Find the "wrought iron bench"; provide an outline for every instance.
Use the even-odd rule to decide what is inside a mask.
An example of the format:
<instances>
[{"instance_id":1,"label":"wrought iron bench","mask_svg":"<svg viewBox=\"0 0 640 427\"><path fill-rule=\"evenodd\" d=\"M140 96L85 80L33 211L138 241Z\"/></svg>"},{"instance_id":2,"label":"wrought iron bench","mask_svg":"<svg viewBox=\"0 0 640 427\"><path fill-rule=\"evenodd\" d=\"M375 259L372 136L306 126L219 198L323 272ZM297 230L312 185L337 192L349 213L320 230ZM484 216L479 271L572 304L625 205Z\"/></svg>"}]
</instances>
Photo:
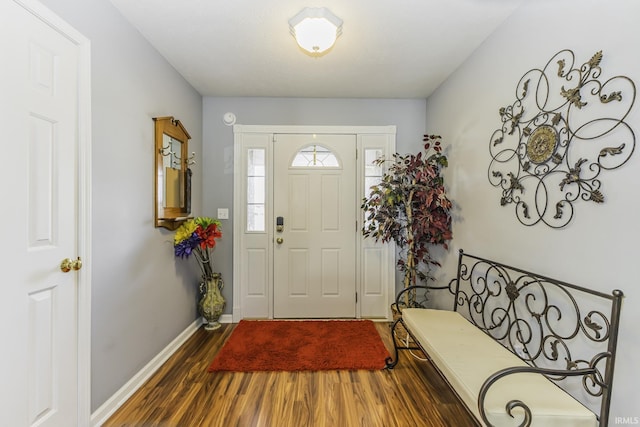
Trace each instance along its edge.
<instances>
[{"instance_id":1,"label":"wrought iron bench","mask_svg":"<svg viewBox=\"0 0 640 427\"><path fill-rule=\"evenodd\" d=\"M429 292L429 299L438 290L448 290L454 297L453 311L411 307L402 309L402 315L391 326L393 337L401 324L408 331L411 340L394 339L394 355L387 360L387 369L395 368L401 350L422 350L479 423L488 426L607 426L609 416L619 320L623 293L618 289L608 295L459 251L457 276L446 286L414 286L401 290L395 302L400 305L405 293L422 289Z\"/></svg>"}]
</instances>

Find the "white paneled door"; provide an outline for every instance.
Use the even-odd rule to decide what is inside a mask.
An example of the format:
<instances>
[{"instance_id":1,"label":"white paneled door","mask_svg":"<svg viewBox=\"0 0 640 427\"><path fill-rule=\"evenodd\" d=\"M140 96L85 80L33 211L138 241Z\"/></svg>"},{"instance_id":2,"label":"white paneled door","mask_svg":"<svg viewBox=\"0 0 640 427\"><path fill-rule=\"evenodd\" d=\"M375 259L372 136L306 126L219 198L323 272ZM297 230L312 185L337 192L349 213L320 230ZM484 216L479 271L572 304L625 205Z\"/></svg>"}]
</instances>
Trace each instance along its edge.
<instances>
[{"instance_id":1,"label":"white paneled door","mask_svg":"<svg viewBox=\"0 0 640 427\"><path fill-rule=\"evenodd\" d=\"M0 424L8 426L73 426L81 424L78 414L78 288L80 273L78 229L79 215L79 106L80 98L79 79L81 54L79 46L57 28L39 18L41 7L38 3L3 0L0 7L0 45L3 58L0 84L2 96L2 165L0 176L2 183L2 280L0 291L2 326ZM65 258L67 262L63 272L60 265Z\"/></svg>"},{"instance_id":2,"label":"white paneled door","mask_svg":"<svg viewBox=\"0 0 640 427\"><path fill-rule=\"evenodd\" d=\"M352 318L356 316L356 241L358 237L356 203L356 135L341 135L281 134L275 135L274 150L274 291L274 318Z\"/></svg>"}]
</instances>

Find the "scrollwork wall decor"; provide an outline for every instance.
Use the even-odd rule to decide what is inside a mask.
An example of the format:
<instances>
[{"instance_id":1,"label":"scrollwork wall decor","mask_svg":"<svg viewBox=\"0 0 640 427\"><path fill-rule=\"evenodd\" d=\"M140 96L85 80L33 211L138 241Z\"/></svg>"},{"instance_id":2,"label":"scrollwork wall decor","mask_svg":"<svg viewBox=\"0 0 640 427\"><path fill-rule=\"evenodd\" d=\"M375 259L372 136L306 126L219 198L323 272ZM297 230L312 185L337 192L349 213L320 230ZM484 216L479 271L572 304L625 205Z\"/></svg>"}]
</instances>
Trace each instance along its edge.
<instances>
[{"instance_id":1,"label":"scrollwork wall decor","mask_svg":"<svg viewBox=\"0 0 640 427\"><path fill-rule=\"evenodd\" d=\"M490 183L502 191L500 202L502 206L513 205L517 219L526 226L543 223L552 228L562 228L570 222L574 215L574 204L579 201L603 203L605 199L601 179L601 172L618 168L627 162L635 149L635 135L629 124L625 121L635 102L636 90L634 82L627 76L615 76L605 81L601 80L602 69L600 65L603 55L601 51L579 67L575 63L575 54L566 49L555 54L542 69L534 68L525 73L517 84L515 103L499 110L502 126L493 132L490 142L491 161L488 173Z\"/></svg>"}]
</instances>

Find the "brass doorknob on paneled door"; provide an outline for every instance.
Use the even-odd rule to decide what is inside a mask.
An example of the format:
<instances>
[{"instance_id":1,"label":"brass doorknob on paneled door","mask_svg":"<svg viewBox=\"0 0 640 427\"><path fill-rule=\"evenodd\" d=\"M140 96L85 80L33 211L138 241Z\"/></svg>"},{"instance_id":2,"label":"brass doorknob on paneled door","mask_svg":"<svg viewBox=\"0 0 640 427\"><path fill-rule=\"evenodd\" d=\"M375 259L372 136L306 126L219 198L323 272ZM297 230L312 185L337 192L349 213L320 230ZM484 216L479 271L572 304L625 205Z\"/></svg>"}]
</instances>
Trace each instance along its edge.
<instances>
[{"instance_id":1,"label":"brass doorknob on paneled door","mask_svg":"<svg viewBox=\"0 0 640 427\"><path fill-rule=\"evenodd\" d=\"M276 243L278 244L282 244L284 240L282 239L284 238L280 238L280 237L276 239Z\"/></svg>"},{"instance_id":2,"label":"brass doorknob on paneled door","mask_svg":"<svg viewBox=\"0 0 640 427\"><path fill-rule=\"evenodd\" d=\"M76 271L81 269L83 264L82 265L82 261L80 257L79 257L75 260L71 260L70 258L66 258L62 261L60 265L60 269L61 271L66 273L72 270Z\"/></svg>"}]
</instances>

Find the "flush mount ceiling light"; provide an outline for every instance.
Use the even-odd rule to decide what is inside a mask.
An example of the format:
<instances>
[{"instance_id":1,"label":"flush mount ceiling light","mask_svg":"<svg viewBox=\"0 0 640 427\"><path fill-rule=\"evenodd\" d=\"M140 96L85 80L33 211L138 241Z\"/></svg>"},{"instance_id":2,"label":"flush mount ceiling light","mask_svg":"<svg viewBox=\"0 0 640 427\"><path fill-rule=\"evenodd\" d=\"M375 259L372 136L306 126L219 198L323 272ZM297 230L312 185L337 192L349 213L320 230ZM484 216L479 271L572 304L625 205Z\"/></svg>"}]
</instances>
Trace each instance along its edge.
<instances>
[{"instance_id":1,"label":"flush mount ceiling light","mask_svg":"<svg viewBox=\"0 0 640 427\"><path fill-rule=\"evenodd\" d=\"M342 27L343 21L326 8L311 8L307 7L289 20L290 31L296 40L298 44L304 51L312 56L321 56L329 50L334 44L337 38L342 32Z\"/></svg>"}]
</instances>

